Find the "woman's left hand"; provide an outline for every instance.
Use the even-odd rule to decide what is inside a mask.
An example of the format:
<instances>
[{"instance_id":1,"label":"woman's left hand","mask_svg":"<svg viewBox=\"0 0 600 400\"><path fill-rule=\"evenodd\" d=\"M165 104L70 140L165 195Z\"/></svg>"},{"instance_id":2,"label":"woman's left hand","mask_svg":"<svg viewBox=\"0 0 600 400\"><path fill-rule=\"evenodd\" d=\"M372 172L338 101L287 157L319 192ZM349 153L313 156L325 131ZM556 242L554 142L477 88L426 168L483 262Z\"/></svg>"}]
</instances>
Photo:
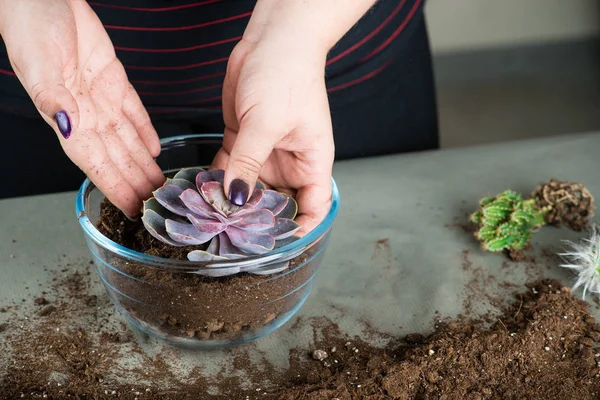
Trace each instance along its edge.
<instances>
[{"instance_id":1,"label":"woman's left hand","mask_svg":"<svg viewBox=\"0 0 600 400\"><path fill-rule=\"evenodd\" d=\"M326 50L315 48L286 48L280 41L260 40L254 41L247 36L236 47L230 57L223 92L223 112L226 129L222 148L216 156L213 167L226 170L225 179L225 190L232 202L239 205L245 203L249 195L249 188L253 187L258 178L275 189L295 195L299 206L299 214L297 221L302 227L300 234L304 234L313 229L325 216L330 208L332 192L331 177L334 158L334 145L331 120L324 76Z\"/></svg>"}]
</instances>

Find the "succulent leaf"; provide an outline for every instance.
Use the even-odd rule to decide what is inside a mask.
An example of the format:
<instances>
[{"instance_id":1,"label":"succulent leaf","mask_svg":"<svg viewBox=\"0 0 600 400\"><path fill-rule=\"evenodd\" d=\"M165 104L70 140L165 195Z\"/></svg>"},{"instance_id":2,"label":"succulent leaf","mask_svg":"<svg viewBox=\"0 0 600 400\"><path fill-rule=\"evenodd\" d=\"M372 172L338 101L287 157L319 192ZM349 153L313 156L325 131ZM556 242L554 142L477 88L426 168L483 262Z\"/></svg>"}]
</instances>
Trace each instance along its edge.
<instances>
[{"instance_id":1,"label":"succulent leaf","mask_svg":"<svg viewBox=\"0 0 600 400\"><path fill-rule=\"evenodd\" d=\"M200 250L195 250L188 253L187 257L189 261L198 262L224 261L229 260L225 257L219 256L208 252Z\"/></svg>"},{"instance_id":2,"label":"succulent leaf","mask_svg":"<svg viewBox=\"0 0 600 400\"><path fill-rule=\"evenodd\" d=\"M221 277L236 274L240 272L240 267L224 267L210 268L210 264L204 269L195 271L196 274L213 277ZM194 250L187 255L189 261L196 262L226 261L227 258L210 253L205 251L199 250Z\"/></svg>"},{"instance_id":3,"label":"succulent leaf","mask_svg":"<svg viewBox=\"0 0 600 400\"><path fill-rule=\"evenodd\" d=\"M195 181L198 190L200 191L203 184L207 182L217 182L223 185L224 183L224 170L214 170L210 171L204 171L197 174Z\"/></svg>"},{"instance_id":4,"label":"succulent leaf","mask_svg":"<svg viewBox=\"0 0 600 400\"><path fill-rule=\"evenodd\" d=\"M260 255L297 240L293 236L301 227L294 221L299 207L293 197L268 189L259 181L249 199L243 207L234 206L226 196L223 185L224 171L220 170L207 171L200 168L187 168L180 171L154 192L154 197L144 203L144 215L142 219L146 228L152 236L170 245L179 246L199 246L188 254L189 261L208 263L229 260L240 259L254 255ZM243 272L261 274L272 274L288 268L288 261L274 265L264 266L250 264L243 267L207 268L199 269L196 273L209 276L223 276Z\"/></svg>"},{"instance_id":5,"label":"succulent leaf","mask_svg":"<svg viewBox=\"0 0 600 400\"><path fill-rule=\"evenodd\" d=\"M198 167L191 167L189 168L184 168L180 170L174 175L173 179L182 179L187 181L191 183L195 186L196 184L196 177L199 173L207 171L205 169Z\"/></svg>"},{"instance_id":6,"label":"succulent leaf","mask_svg":"<svg viewBox=\"0 0 600 400\"><path fill-rule=\"evenodd\" d=\"M221 235L216 235L211 241L206 251L207 252L214 254L220 254L219 251L219 240Z\"/></svg>"},{"instance_id":7,"label":"succulent leaf","mask_svg":"<svg viewBox=\"0 0 600 400\"><path fill-rule=\"evenodd\" d=\"M179 187L184 191L188 189L194 189L195 185L191 182L187 180L177 178L179 179L167 179L166 184L174 185Z\"/></svg>"},{"instance_id":8,"label":"succulent leaf","mask_svg":"<svg viewBox=\"0 0 600 400\"><path fill-rule=\"evenodd\" d=\"M256 182L255 188L262 190L265 190L266 188L265 184L262 182L258 180Z\"/></svg>"},{"instance_id":9,"label":"succulent leaf","mask_svg":"<svg viewBox=\"0 0 600 400\"><path fill-rule=\"evenodd\" d=\"M256 188L253 191L253 193L248 200L245 206L242 207L245 209L253 209L257 207L261 201L263 196L263 190Z\"/></svg>"},{"instance_id":10,"label":"succulent leaf","mask_svg":"<svg viewBox=\"0 0 600 400\"><path fill-rule=\"evenodd\" d=\"M235 226L244 231L257 232L268 230L273 227L276 222L272 212L266 209L260 209L244 214L236 221Z\"/></svg>"},{"instance_id":11,"label":"succulent leaf","mask_svg":"<svg viewBox=\"0 0 600 400\"><path fill-rule=\"evenodd\" d=\"M181 247L185 245L171 239L168 234L165 225L165 219L155 211L152 209L146 209L142 217L142 221L146 229L152 236L161 241L171 245Z\"/></svg>"},{"instance_id":12,"label":"succulent leaf","mask_svg":"<svg viewBox=\"0 0 600 400\"><path fill-rule=\"evenodd\" d=\"M260 255L272 250L275 244L275 240L272 236L265 234L255 233L243 231L241 229L230 227L226 232L232 244L245 252L252 254Z\"/></svg>"},{"instance_id":13,"label":"succulent leaf","mask_svg":"<svg viewBox=\"0 0 600 400\"><path fill-rule=\"evenodd\" d=\"M289 265L289 262L282 262L284 263L272 264L268 265L264 267L260 267L252 270L250 271L249 272L255 275L270 275L278 273L288 269Z\"/></svg>"},{"instance_id":14,"label":"succulent leaf","mask_svg":"<svg viewBox=\"0 0 600 400\"><path fill-rule=\"evenodd\" d=\"M222 184L218 182L204 182L200 188L200 192L205 201L209 204L218 212L223 216L227 216L231 214L240 209L240 207L234 205L229 201L224 192L224 189Z\"/></svg>"},{"instance_id":15,"label":"succulent leaf","mask_svg":"<svg viewBox=\"0 0 600 400\"><path fill-rule=\"evenodd\" d=\"M296 201L292 198L288 196L288 201L285 207L277 214L275 214L276 217L281 218L290 219L292 220L296 218L298 210L298 205Z\"/></svg>"},{"instance_id":16,"label":"succulent leaf","mask_svg":"<svg viewBox=\"0 0 600 400\"><path fill-rule=\"evenodd\" d=\"M289 197L283 194L273 190L264 190L263 195L258 207L268 209L276 216L285 208L288 202Z\"/></svg>"},{"instance_id":17,"label":"succulent leaf","mask_svg":"<svg viewBox=\"0 0 600 400\"><path fill-rule=\"evenodd\" d=\"M275 225L266 232L268 234L272 236L277 240L284 239L290 237L300 229L300 225L294 221L289 219L281 218L276 218Z\"/></svg>"},{"instance_id":18,"label":"succulent leaf","mask_svg":"<svg viewBox=\"0 0 600 400\"><path fill-rule=\"evenodd\" d=\"M194 227L200 232L208 234L214 234L211 238L217 235L227 229L227 224L213 219L198 218L191 214L188 214L187 217Z\"/></svg>"},{"instance_id":19,"label":"succulent leaf","mask_svg":"<svg viewBox=\"0 0 600 400\"><path fill-rule=\"evenodd\" d=\"M190 210L196 214L204 217L211 218L217 214L214 208L208 203L204 199L198 192L193 189L188 189L181 193L180 198L184 205Z\"/></svg>"},{"instance_id":20,"label":"succulent leaf","mask_svg":"<svg viewBox=\"0 0 600 400\"><path fill-rule=\"evenodd\" d=\"M193 224L177 222L173 220L167 219L165 223L166 230L171 239L179 243L186 245L199 245L205 243L212 238L215 234L211 232L201 232Z\"/></svg>"},{"instance_id":21,"label":"succulent leaf","mask_svg":"<svg viewBox=\"0 0 600 400\"><path fill-rule=\"evenodd\" d=\"M224 233L221 233L218 238L219 250L219 254L230 259L239 259L248 256L248 254L245 254L242 250L237 247L233 245L228 235Z\"/></svg>"},{"instance_id":22,"label":"succulent leaf","mask_svg":"<svg viewBox=\"0 0 600 400\"><path fill-rule=\"evenodd\" d=\"M183 191L181 187L168 183L153 192L154 198L164 207L170 211L178 215L183 216L189 213L189 210L180 198L179 196L181 195Z\"/></svg>"}]
</instances>

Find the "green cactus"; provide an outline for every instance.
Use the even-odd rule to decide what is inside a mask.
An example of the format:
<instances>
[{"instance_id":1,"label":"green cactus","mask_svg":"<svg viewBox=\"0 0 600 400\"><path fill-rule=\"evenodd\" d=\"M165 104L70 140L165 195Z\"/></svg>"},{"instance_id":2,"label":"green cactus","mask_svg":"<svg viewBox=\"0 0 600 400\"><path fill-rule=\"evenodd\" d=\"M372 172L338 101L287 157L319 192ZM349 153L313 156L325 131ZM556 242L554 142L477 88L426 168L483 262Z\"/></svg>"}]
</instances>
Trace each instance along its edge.
<instances>
[{"instance_id":1,"label":"green cactus","mask_svg":"<svg viewBox=\"0 0 600 400\"><path fill-rule=\"evenodd\" d=\"M528 242L534 229L543 226L545 222L545 216L550 208L537 209L535 199L524 200L518 193L508 190L494 197L487 197L480 200L480 208L470 216L470 220L479 225L479 229L475 234L476 238L482 243L482 249L496 253L503 250L522 250Z\"/></svg>"}]
</instances>

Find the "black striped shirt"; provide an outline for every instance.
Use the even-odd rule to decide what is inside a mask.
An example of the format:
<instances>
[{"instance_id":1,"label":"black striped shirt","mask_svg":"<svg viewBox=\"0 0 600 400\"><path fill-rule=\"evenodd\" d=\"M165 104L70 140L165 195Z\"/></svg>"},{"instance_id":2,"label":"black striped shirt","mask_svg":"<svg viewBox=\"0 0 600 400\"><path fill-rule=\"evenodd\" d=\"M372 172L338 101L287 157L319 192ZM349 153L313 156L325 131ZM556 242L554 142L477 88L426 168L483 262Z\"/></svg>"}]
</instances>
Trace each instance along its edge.
<instances>
[{"instance_id":1,"label":"black striped shirt","mask_svg":"<svg viewBox=\"0 0 600 400\"><path fill-rule=\"evenodd\" d=\"M88 2L103 23L127 72L129 78L151 114L158 119L161 115L173 117L197 116L204 112L219 112L221 105L221 93L228 57L236 43L240 40L250 17L256 0L100 0ZM423 0L379 0L373 8L344 36L329 53L326 67L327 87L330 94L361 84L382 71L393 60L404 37L408 40L414 15L422 10ZM29 99L12 72L3 43L0 43L0 109L24 115L38 115Z\"/></svg>"}]
</instances>

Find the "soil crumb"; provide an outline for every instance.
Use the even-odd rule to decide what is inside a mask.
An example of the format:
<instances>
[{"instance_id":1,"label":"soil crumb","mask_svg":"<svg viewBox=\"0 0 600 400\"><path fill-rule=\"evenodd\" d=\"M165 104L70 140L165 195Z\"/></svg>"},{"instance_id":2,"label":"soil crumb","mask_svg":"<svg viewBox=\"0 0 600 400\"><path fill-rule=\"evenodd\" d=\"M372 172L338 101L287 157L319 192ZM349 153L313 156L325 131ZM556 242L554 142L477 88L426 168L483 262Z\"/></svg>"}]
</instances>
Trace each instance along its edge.
<instances>
[{"instance_id":1,"label":"soil crumb","mask_svg":"<svg viewBox=\"0 0 600 400\"><path fill-rule=\"evenodd\" d=\"M373 349L356 339L345 347L342 339L326 341L315 345L319 349L334 347L349 350L327 358L313 371L289 384L272 398L279 400L322 399L494 399L498 398L531 399L597 399L600 395L598 351L594 346L600 338L600 327L589 314L587 304L571 295L570 290L554 280L545 280L526 285L529 290L516 296L516 300L491 327L483 329L480 324L467 321L452 321L439 325L436 331L428 337L415 334L407 336L402 343L390 344L386 349ZM304 364L292 364L296 371L304 371Z\"/></svg>"},{"instance_id":2,"label":"soil crumb","mask_svg":"<svg viewBox=\"0 0 600 400\"><path fill-rule=\"evenodd\" d=\"M536 201L538 208L551 207L550 211L546 214L546 223L559 227L564 224L576 231L581 231L588 225L588 221L594 214L594 198L586 187L581 184L573 182L562 181L555 179L551 180L535 189L531 195Z\"/></svg>"},{"instance_id":3,"label":"soil crumb","mask_svg":"<svg viewBox=\"0 0 600 400\"><path fill-rule=\"evenodd\" d=\"M156 239L149 234L145 228L140 218L134 221L130 220L116 207L108 200L104 199L101 204L100 217L97 225L98 231L111 240L129 249L142 253L158 257L182 260L187 260L187 255L190 251L198 249L198 246L191 246L177 247L168 245Z\"/></svg>"},{"instance_id":4,"label":"soil crumb","mask_svg":"<svg viewBox=\"0 0 600 400\"><path fill-rule=\"evenodd\" d=\"M395 337L385 336L385 347L374 347L368 344L370 337L349 337L334 323L323 318L298 319L296 324L310 324L314 336L309 347L290 350L288 370L279 370L264 359L251 361L250 352L257 353L252 344L227 351L233 361L221 370L206 375L202 366L182 374L177 368L181 352L167 346L158 346L158 351L149 354L142 349L145 341L124 325L107 297L92 290L97 284L90 275L90 265L85 261L85 267L72 267L66 272L57 273L53 288L46 288L55 310L41 317L36 314L40 306L29 300L27 318L8 309L5 315L8 326L0 335L0 399L36 398L53 399L243 399L291 400L310 399L363 399L376 400L399 399L492 399L499 398L594 399L600 397L599 352L594 346L600 339L600 326L589 313L587 303L575 297L557 281L543 280L528 284L502 312L494 324L487 324L467 318L438 323L434 332L428 336L418 333ZM465 264L470 268L468 256L465 252ZM239 375L245 376L243 385Z\"/></svg>"}]
</instances>

